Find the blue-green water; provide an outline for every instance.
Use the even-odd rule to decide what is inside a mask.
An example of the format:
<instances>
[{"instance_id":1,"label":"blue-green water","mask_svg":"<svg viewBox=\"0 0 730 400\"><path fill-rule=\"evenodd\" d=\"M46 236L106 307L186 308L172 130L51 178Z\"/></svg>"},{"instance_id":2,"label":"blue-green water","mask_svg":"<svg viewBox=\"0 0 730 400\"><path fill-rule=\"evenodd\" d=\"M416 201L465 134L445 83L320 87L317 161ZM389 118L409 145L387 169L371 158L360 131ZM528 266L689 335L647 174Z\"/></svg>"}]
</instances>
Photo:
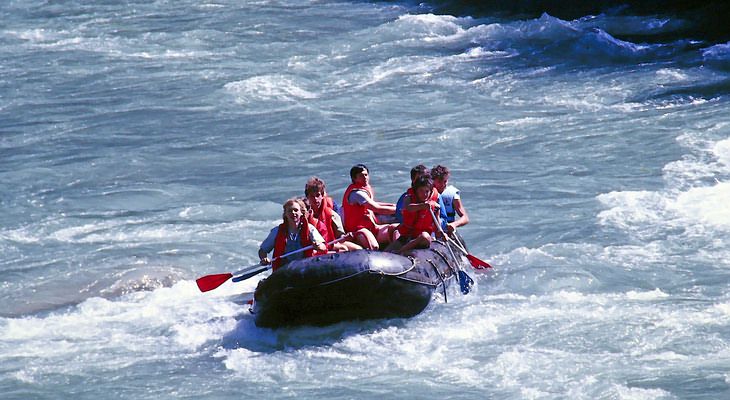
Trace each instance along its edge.
<instances>
[{"instance_id":1,"label":"blue-green water","mask_svg":"<svg viewBox=\"0 0 730 400\"><path fill-rule=\"evenodd\" d=\"M683 40L653 44L624 42L615 36L668 29L681 22L650 17L595 16L567 22L546 15L537 19L458 18L394 3L310 1L157 1L150 2L10 1L0 4L0 383L0 399L199 398L310 398L589 399L724 398L730 394L730 115L728 109L730 45ZM277 331L256 328L243 303L261 277L200 294L193 279L255 264L258 244L280 219L283 200L302 194L305 181L314 174L327 180L329 192L338 200L349 180L349 167L358 161L368 164L379 199L393 202L407 186L409 168L418 163L449 165L473 222L460 230L474 254L494 265L493 272L469 271L478 283L472 295L437 298L424 313L410 320L379 321Z\"/></svg>"}]
</instances>

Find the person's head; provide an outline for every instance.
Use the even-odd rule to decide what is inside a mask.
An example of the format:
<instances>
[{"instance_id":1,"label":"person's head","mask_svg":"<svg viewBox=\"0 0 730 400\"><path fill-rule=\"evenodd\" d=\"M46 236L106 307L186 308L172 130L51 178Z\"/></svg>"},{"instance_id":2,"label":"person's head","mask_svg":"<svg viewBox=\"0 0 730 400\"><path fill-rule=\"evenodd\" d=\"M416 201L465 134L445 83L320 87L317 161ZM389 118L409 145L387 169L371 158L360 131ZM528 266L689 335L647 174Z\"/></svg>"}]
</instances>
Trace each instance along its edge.
<instances>
[{"instance_id":1,"label":"person's head","mask_svg":"<svg viewBox=\"0 0 730 400\"><path fill-rule=\"evenodd\" d=\"M369 181L369 171L367 167L363 164L356 164L351 168L350 173L351 179L353 183L358 183L363 185L367 185Z\"/></svg>"},{"instance_id":2,"label":"person's head","mask_svg":"<svg viewBox=\"0 0 730 400\"><path fill-rule=\"evenodd\" d=\"M433 180L433 184L434 188L436 188L439 193L443 192L448 184L448 180L450 176L450 172L448 168L441 165L437 165L431 169L431 175Z\"/></svg>"},{"instance_id":3,"label":"person's head","mask_svg":"<svg viewBox=\"0 0 730 400\"><path fill-rule=\"evenodd\" d=\"M419 176L414 180L412 184L412 188L414 193L416 202L423 202L429 199L431 195L433 188L433 181L430 175L424 174Z\"/></svg>"},{"instance_id":4,"label":"person's head","mask_svg":"<svg viewBox=\"0 0 730 400\"><path fill-rule=\"evenodd\" d=\"M412 182L419 176L424 175L422 174L428 173L428 168L422 164L419 164L411 169L410 173L410 177Z\"/></svg>"},{"instance_id":5,"label":"person's head","mask_svg":"<svg viewBox=\"0 0 730 400\"><path fill-rule=\"evenodd\" d=\"M307 207L302 199L296 198L292 198L283 203L283 220L288 223L290 222L295 225L299 226L301 222L305 220L307 216Z\"/></svg>"},{"instance_id":6,"label":"person's head","mask_svg":"<svg viewBox=\"0 0 730 400\"><path fill-rule=\"evenodd\" d=\"M315 211L320 209L326 195L326 186L324 181L319 178L315 176L310 178L305 185L305 196L308 201L310 205Z\"/></svg>"}]
</instances>

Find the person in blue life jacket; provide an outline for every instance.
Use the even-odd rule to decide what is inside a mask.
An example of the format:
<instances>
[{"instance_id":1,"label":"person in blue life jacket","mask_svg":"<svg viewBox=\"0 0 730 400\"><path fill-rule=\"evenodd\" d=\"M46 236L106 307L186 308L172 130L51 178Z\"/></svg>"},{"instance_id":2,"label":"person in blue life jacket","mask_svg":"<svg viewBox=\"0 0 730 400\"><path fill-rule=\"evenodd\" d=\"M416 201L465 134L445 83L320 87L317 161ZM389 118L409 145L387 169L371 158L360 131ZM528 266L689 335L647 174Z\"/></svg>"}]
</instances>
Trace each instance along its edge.
<instances>
[{"instance_id":1,"label":"person in blue life jacket","mask_svg":"<svg viewBox=\"0 0 730 400\"><path fill-rule=\"evenodd\" d=\"M430 175L430 171L423 164L419 164L411 169L410 174L412 186L417 178L424 175ZM395 219L398 223L402 223L403 219L402 212L405 200L408 194L406 190L399 198L396 204ZM442 229L447 232L447 226L445 206L439 193L438 197L439 209L439 213ZM435 184L433 186L435 190Z\"/></svg>"},{"instance_id":2,"label":"person in blue life jacket","mask_svg":"<svg viewBox=\"0 0 730 400\"><path fill-rule=\"evenodd\" d=\"M443 202L446 225L445 231L450 234L457 228L465 225L469 223L469 217L461 199L459 189L452 185L449 185L450 172L448 168L441 165L437 165L431 169L431 173L434 188L438 191Z\"/></svg>"}]
</instances>

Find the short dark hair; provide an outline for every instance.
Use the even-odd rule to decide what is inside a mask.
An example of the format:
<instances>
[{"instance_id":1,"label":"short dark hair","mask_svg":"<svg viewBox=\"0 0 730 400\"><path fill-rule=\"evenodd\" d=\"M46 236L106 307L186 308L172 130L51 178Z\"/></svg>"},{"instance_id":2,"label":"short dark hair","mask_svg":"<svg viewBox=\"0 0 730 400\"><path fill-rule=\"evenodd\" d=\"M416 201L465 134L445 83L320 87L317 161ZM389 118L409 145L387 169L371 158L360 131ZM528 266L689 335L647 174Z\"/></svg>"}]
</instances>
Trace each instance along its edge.
<instances>
[{"instance_id":1,"label":"short dark hair","mask_svg":"<svg viewBox=\"0 0 730 400\"><path fill-rule=\"evenodd\" d=\"M427 167L423 164L419 164L411 169L410 172L410 176L412 181L418 176L428 172L429 171Z\"/></svg>"},{"instance_id":2,"label":"short dark hair","mask_svg":"<svg viewBox=\"0 0 730 400\"><path fill-rule=\"evenodd\" d=\"M414 192L419 188L425 186L433 187L433 181L430 175L431 174L425 174L418 176L412 183L412 188Z\"/></svg>"},{"instance_id":3,"label":"short dark hair","mask_svg":"<svg viewBox=\"0 0 730 400\"><path fill-rule=\"evenodd\" d=\"M446 167L441 165L437 165L431 169L431 176L435 179L447 179L450 175L450 170Z\"/></svg>"},{"instance_id":4,"label":"short dark hair","mask_svg":"<svg viewBox=\"0 0 730 400\"><path fill-rule=\"evenodd\" d=\"M305 187L305 196L307 196L311 193L326 192L326 187L325 182L321 179L315 176L313 176L306 182Z\"/></svg>"},{"instance_id":5,"label":"short dark hair","mask_svg":"<svg viewBox=\"0 0 730 400\"><path fill-rule=\"evenodd\" d=\"M350 169L350 173L351 179L354 183L356 176L364 171L369 171L369 169L363 164L356 164Z\"/></svg>"}]
</instances>

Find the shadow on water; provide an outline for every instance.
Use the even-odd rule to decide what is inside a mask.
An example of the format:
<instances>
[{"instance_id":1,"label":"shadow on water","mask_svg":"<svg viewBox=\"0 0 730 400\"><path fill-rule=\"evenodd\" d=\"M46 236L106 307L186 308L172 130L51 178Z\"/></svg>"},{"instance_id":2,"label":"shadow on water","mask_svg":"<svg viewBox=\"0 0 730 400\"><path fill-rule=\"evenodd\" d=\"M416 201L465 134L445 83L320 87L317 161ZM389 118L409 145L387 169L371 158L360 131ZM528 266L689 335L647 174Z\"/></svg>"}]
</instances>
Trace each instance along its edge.
<instances>
[{"instance_id":1,"label":"shadow on water","mask_svg":"<svg viewBox=\"0 0 730 400\"><path fill-rule=\"evenodd\" d=\"M271 353L279 351L295 350L307 347L332 345L348 337L363 334L369 334L388 327L401 327L406 323L406 319L385 319L361 321L350 321L324 326L307 326L280 328L273 329L257 327L252 314L246 313L238 322L233 330L222 337L221 346L227 350L241 348L260 353Z\"/></svg>"},{"instance_id":2,"label":"shadow on water","mask_svg":"<svg viewBox=\"0 0 730 400\"><path fill-rule=\"evenodd\" d=\"M681 28L671 32L658 32L642 39L651 42L659 42L687 38L699 39L719 43L730 40L730 24L725 20L730 10L730 2L723 0L707 0L699 2L680 0L655 1L650 0L514 0L509 2L494 0L431 0L425 2L433 7L436 12L478 17L483 16L517 16L525 18L535 18L544 13L563 19L570 20L589 15L596 15L604 13L627 15L653 15L684 20Z\"/></svg>"},{"instance_id":3,"label":"shadow on water","mask_svg":"<svg viewBox=\"0 0 730 400\"><path fill-rule=\"evenodd\" d=\"M89 299L98 297L110 300L114 300L131 293L140 292L150 292L165 287L171 287L184 279L187 273L184 269L170 266L147 266L143 267L131 266L118 271L90 277L82 271L77 275L70 276L66 281L44 280L31 288L35 296L26 296L19 298L10 298L2 299L5 303L4 309L0 309L0 317L7 318L16 318L33 315L43 315L78 305Z\"/></svg>"},{"instance_id":4,"label":"shadow on water","mask_svg":"<svg viewBox=\"0 0 730 400\"><path fill-rule=\"evenodd\" d=\"M661 89L650 93L645 96L633 100L638 102L653 101L671 100L669 101L680 100L705 99L708 100L723 97L730 95L730 79L725 79L720 81L704 84L697 84L690 86L681 86Z\"/></svg>"}]
</instances>

